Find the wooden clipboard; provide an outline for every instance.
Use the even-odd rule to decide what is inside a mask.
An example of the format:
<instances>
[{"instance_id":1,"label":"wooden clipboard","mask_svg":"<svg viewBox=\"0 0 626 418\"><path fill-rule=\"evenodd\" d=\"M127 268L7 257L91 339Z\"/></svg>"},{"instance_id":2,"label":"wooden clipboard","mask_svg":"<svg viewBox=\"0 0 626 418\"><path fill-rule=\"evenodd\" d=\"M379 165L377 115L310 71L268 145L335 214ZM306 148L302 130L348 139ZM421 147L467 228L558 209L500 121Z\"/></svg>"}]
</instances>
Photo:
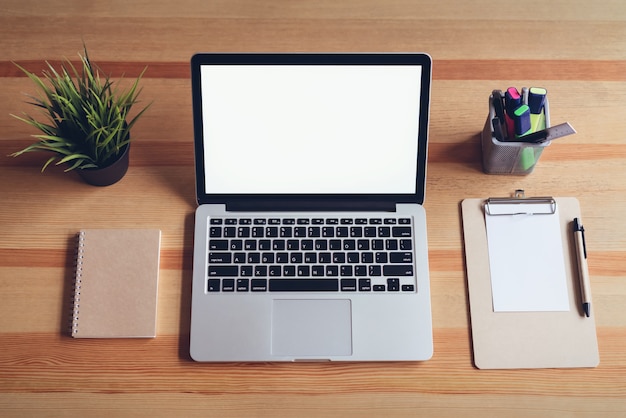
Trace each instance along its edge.
<instances>
[{"instance_id":1,"label":"wooden clipboard","mask_svg":"<svg viewBox=\"0 0 626 418\"><path fill-rule=\"evenodd\" d=\"M595 367L600 363L593 306L591 300L591 316L586 318L582 310L579 276L572 225L573 219L580 216L580 207L577 199L569 197L553 199L559 207L559 213L560 221L570 310L566 312L494 312L492 297L489 256L485 216L485 204L487 199L466 199L461 202L471 322L474 363L479 369L567 368L584 367Z\"/></svg>"}]
</instances>

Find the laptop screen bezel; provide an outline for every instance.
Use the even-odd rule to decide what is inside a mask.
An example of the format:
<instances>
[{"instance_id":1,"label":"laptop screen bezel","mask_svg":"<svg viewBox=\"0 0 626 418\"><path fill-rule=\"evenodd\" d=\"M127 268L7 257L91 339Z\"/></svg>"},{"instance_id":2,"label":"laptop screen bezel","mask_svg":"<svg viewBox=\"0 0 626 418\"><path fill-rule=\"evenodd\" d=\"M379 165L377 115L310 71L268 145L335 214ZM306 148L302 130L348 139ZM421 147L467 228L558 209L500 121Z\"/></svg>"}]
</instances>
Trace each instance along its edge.
<instances>
[{"instance_id":1,"label":"laptop screen bezel","mask_svg":"<svg viewBox=\"0 0 626 418\"><path fill-rule=\"evenodd\" d=\"M423 204L425 195L428 132L430 105L430 87L432 76L432 61L429 55L422 53L198 53L191 58L191 71L194 133L196 192L198 204L226 204L226 206L275 209L277 205L284 209L323 209L346 208L357 209L361 207L365 209L376 205L393 207L397 203L414 203ZM210 194L206 192L202 108L202 89L201 68L205 65L340 65L421 66L420 105L418 139L417 167L415 193L399 194L241 194Z\"/></svg>"}]
</instances>

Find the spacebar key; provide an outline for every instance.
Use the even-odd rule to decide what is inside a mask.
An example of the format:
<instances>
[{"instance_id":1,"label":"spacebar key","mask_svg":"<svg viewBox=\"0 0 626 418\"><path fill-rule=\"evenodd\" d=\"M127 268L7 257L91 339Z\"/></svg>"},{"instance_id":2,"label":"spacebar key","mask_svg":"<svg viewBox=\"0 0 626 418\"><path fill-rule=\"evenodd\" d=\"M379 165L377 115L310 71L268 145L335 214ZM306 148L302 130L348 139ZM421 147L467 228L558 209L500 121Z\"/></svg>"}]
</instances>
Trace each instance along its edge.
<instances>
[{"instance_id":1,"label":"spacebar key","mask_svg":"<svg viewBox=\"0 0 626 418\"><path fill-rule=\"evenodd\" d=\"M312 292L339 291L338 279L270 279L269 288L270 291L283 292L299 292L297 291Z\"/></svg>"}]
</instances>

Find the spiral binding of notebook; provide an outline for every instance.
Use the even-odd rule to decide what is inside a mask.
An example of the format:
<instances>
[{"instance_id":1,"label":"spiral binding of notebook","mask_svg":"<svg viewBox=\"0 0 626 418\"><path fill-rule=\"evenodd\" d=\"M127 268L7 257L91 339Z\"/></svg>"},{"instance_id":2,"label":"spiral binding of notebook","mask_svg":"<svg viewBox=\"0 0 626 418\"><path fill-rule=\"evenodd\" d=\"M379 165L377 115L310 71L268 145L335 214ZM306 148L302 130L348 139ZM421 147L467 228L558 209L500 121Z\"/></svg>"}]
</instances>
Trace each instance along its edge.
<instances>
[{"instance_id":1,"label":"spiral binding of notebook","mask_svg":"<svg viewBox=\"0 0 626 418\"><path fill-rule=\"evenodd\" d=\"M71 335L75 335L78 331L79 312L80 300L80 295L82 279L82 269L84 250L84 232L78 232L78 241L76 263L76 271L74 287L74 292L73 307L71 323Z\"/></svg>"}]
</instances>

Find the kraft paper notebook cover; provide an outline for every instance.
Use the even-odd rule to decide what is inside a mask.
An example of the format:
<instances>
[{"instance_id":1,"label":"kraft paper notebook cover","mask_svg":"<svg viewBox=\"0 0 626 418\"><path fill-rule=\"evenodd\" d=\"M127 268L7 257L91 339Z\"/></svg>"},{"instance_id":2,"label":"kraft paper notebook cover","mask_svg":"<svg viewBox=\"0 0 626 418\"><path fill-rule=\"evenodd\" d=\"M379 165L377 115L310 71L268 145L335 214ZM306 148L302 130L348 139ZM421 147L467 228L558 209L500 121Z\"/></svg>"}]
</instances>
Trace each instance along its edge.
<instances>
[{"instance_id":1,"label":"kraft paper notebook cover","mask_svg":"<svg viewBox=\"0 0 626 418\"><path fill-rule=\"evenodd\" d=\"M517 307L507 311L496 311L494 304L487 227L485 205L487 199L465 199L461 205L462 213L474 359L475 366L482 369L544 368L597 367L599 359L593 304L591 300L591 317L586 317L582 310L580 284L575 243L572 225L574 218L580 218L579 202L574 198L553 198L558 210L554 214L530 216L555 216L554 222L561 235L553 237L560 245L564 297L565 309L561 300L547 300L555 306L541 307L536 309L555 309L551 311L519 311ZM533 246L517 254L517 263L510 266L512 277L518 274L515 270L534 260ZM543 228L533 232L537 241L546 240L547 229ZM512 241L519 237L503 235ZM536 244L540 249L542 244Z\"/></svg>"},{"instance_id":2,"label":"kraft paper notebook cover","mask_svg":"<svg viewBox=\"0 0 626 418\"><path fill-rule=\"evenodd\" d=\"M74 304L71 335L76 338L105 338L156 337L156 314L161 232L157 230L133 229L86 229L79 232Z\"/></svg>"}]
</instances>

